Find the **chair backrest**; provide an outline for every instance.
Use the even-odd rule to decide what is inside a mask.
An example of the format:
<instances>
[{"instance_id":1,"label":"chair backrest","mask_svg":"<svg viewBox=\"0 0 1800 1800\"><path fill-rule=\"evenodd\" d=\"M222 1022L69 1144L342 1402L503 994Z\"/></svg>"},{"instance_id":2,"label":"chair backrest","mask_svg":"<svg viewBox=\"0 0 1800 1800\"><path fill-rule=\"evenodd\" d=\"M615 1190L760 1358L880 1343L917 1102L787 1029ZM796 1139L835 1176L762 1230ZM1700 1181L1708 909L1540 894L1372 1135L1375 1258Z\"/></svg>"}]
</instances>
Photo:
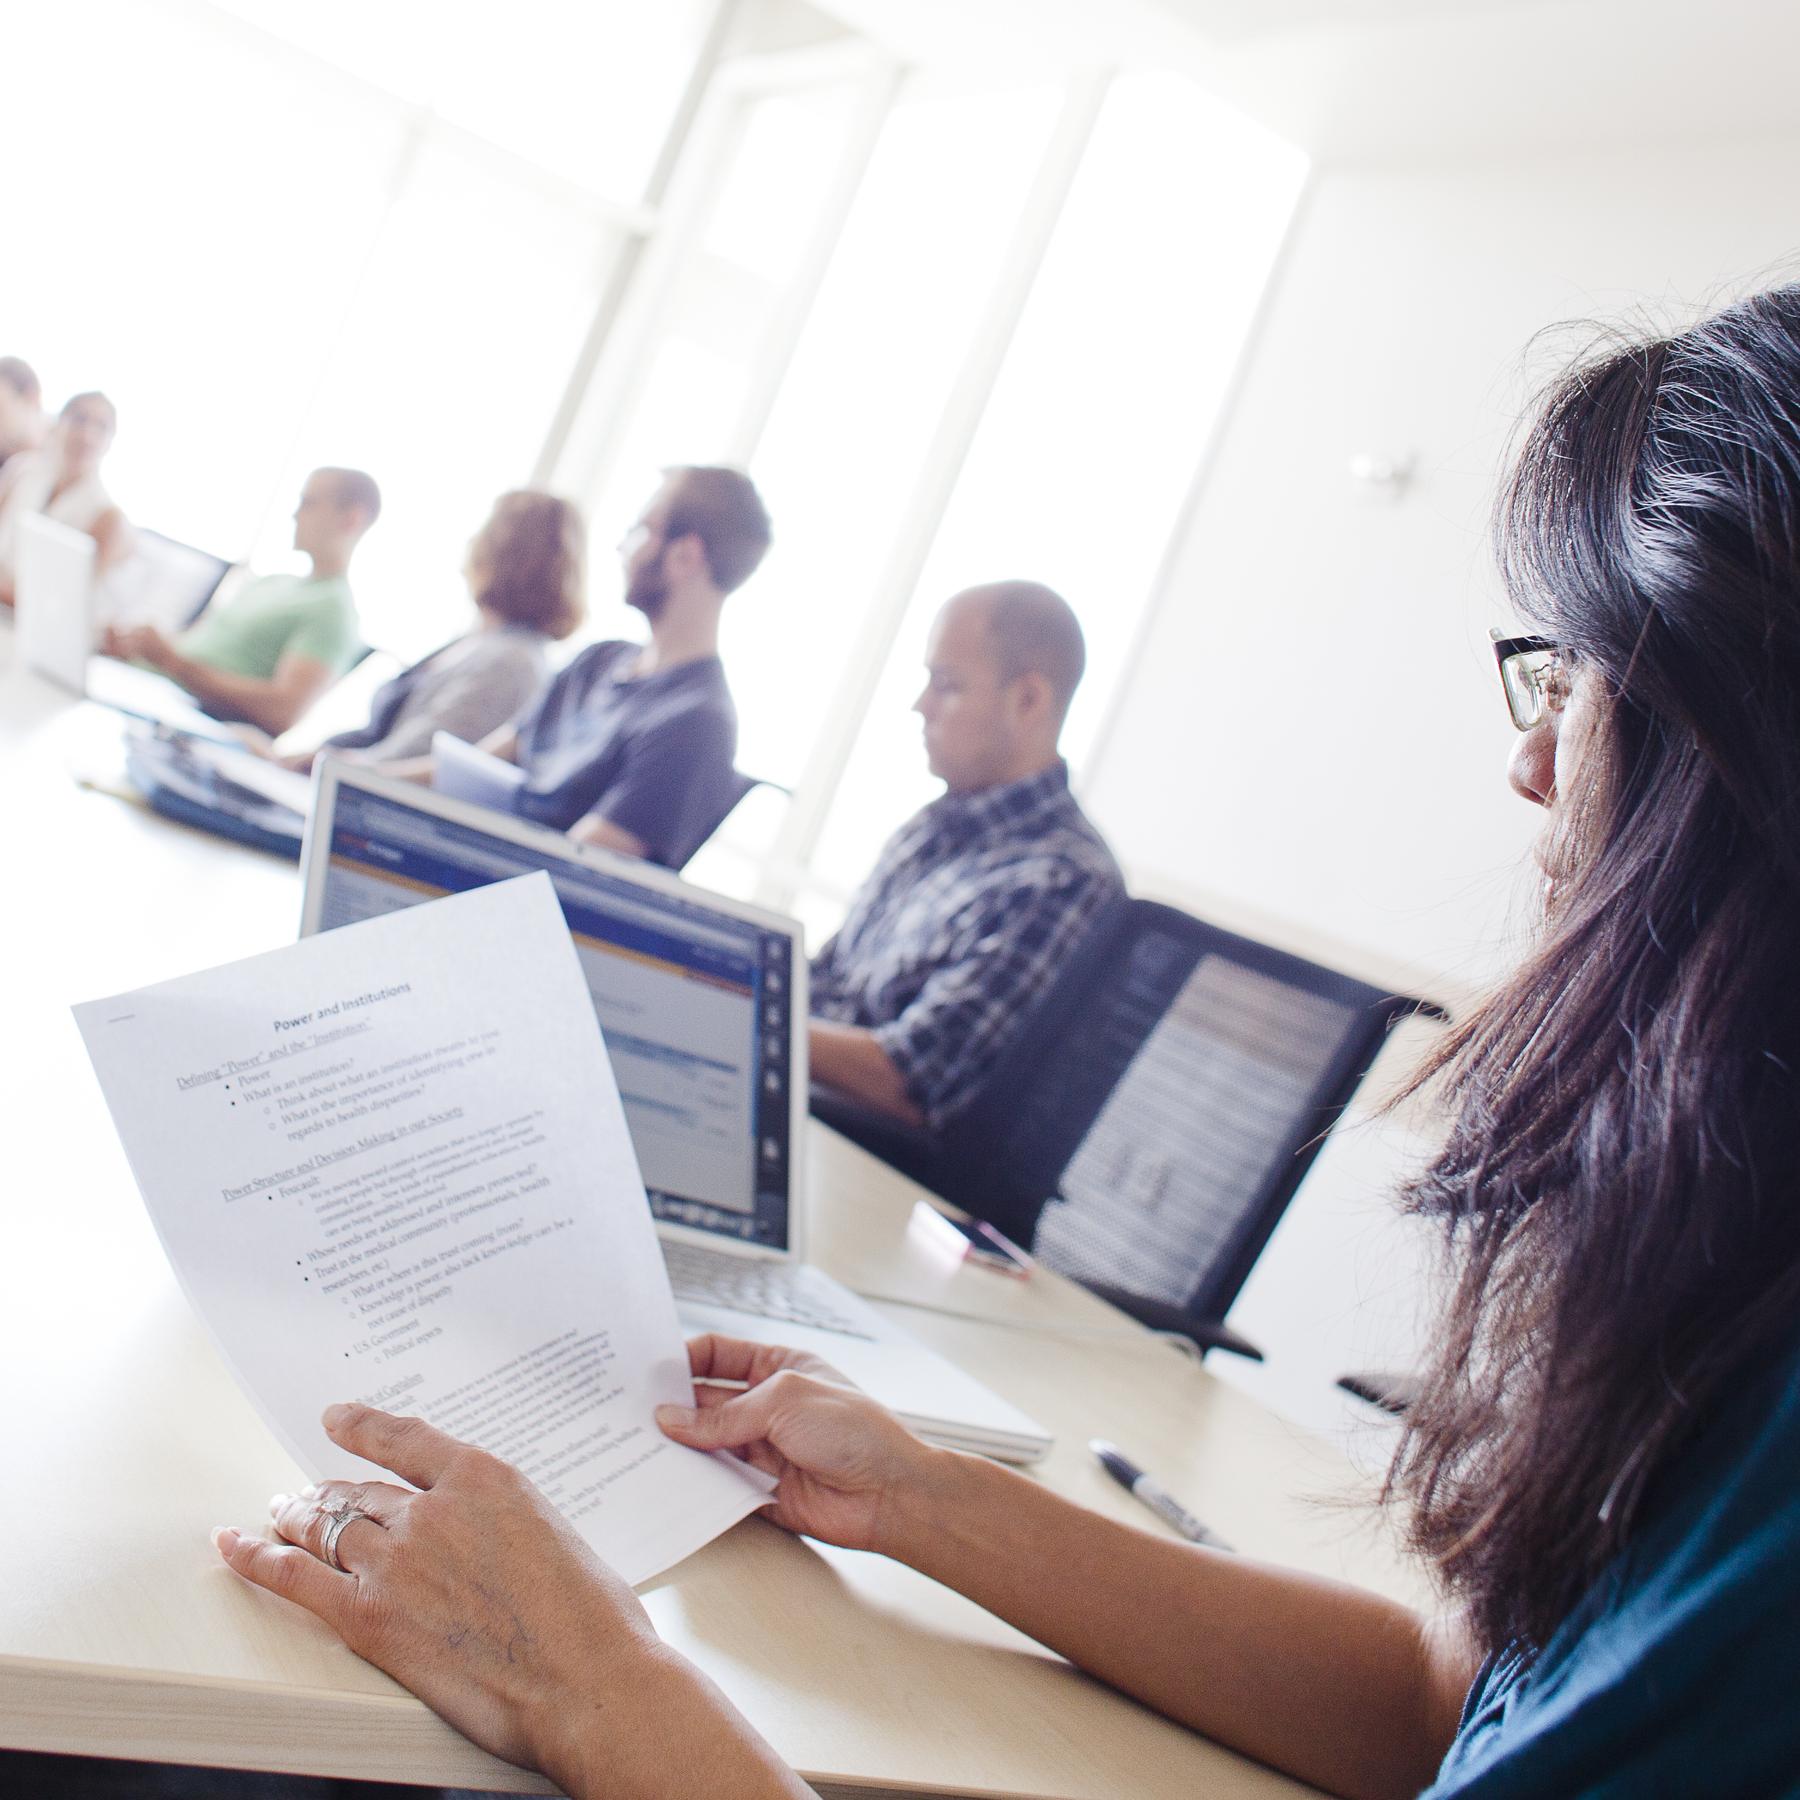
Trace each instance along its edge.
<instances>
[{"instance_id":1,"label":"chair backrest","mask_svg":"<svg viewBox=\"0 0 1800 1800\"><path fill-rule=\"evenodd\" d=\"M680 866L680 872L700 885L712 885L730 889L734 878L740 874L747 855L742 847L720 840L726 824L735 818L754 794L767 795L777 806L792 797L790 791L778 783L733 769L729 784L721 793L722 805L704 839L697 843ZM756 826L753 820L748 827L754 836Z\"/></svg>"},{"instance_id":2,"label":"chair backrest","mask_svg":"<svg viewBox=\"0 0 1800 1800\"><path fill-rule=\"evenodd\" d=\"M720 817L720 825L745 798L761 784L760 778L754 777L734 768L731 773L731 780L727 789L729 801L724 814Z\"/></svg>"},{"instance_id":3,"label":"chair backrest","mask_svg":"<svg viewBox=\"0 0 1800 1800\"><path fill-rule=\"evenodd\" d=\"M697 855L715 835L746 796L761 784L758 779L733 768L729 773L728 779L720 784L708 820L677 853L671 860L670 866L678 872L686 871Z\"/></svg>"},{"instance_id":4,"label":"chair backrest","mask_svg":"<svg viewBox=\"0 0 1800 1800\"><path fill-rule=\"evenodd\" d=\"M1127 899L1108 910L1007 1052L979 1101L944 1134L944 1166L964 1169L949 1197L1032 1246L1039 1259L1127 1304L1195 1320L1221 1319L1395 1020L1421 1005L1155 903Z\"/></svg>"}]
</instances>

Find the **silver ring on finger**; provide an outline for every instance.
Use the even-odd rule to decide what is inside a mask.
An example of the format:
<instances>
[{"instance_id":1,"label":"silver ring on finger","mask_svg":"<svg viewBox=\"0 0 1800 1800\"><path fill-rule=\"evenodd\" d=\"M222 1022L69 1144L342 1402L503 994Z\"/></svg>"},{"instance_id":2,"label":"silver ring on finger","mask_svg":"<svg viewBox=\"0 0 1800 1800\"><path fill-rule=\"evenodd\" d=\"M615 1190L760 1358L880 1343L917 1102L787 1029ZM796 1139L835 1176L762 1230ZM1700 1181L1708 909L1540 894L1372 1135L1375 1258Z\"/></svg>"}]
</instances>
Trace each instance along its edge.
<instances>
[{"instance_id":1,"label":"silver ring on finger","mask_svg":"<svg viewBox=\"0 0 1800 1800\"><path fill-rule=\"evenodd\" d=\"M349 1572L340 1559L338 1552L338 1542L348 1524L371 1516L347 1505L329 1509L328 1515L330 1520L322 1541L322 1554L325 1561L341 1572Z\"/></svg>"}]
</instances>

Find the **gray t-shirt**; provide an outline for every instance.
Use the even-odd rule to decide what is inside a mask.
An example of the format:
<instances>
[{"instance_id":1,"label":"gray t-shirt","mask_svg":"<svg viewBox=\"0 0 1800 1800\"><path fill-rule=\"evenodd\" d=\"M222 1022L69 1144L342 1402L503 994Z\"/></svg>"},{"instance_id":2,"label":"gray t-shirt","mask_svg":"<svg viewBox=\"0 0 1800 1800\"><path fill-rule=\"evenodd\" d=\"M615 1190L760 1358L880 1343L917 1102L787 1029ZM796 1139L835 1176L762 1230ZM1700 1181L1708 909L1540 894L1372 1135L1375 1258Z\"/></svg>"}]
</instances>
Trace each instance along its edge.
<instances>
[{"instance_id":1,"label":"gray t-shirt","mask_svg":"<svg viewBox=\"0 0 1800 1800\"><path fill-rule=\"evenodd\" d=\"M409 668L375 692L367 726L329 739L330 748L356 750L370 759L395 760L428 753L434 733L440 729L473 744L508 723L535 695L547 672L547 639L543 633L517 625L470 632Z\"/></svg>"}]
</instances>

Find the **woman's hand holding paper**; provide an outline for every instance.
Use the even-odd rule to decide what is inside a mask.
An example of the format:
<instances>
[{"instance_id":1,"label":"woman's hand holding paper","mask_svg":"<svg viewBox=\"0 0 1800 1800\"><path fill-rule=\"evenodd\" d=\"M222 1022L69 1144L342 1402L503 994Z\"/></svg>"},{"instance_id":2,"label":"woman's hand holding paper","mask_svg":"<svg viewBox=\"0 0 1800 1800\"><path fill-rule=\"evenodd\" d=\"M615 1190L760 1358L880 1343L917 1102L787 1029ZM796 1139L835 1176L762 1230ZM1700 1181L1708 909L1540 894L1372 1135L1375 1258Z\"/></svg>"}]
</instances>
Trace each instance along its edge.
<instances>
[{"instance_id":1,"label":"woman's hand holding paper","mask_svg":"<svg viewBox=\"0 0 1800 1800\"><path fill-rule=\"evenodd\" d=\"M894 1416L815 1355L708 1334L691 1340L688 1349L699 1409L658 1408L658 1425L673 1440L696 1448L730 1450L779 1482L772 1503L762 1511L786 1529L848 1548L893 1552L900 1514L930 1486L931 1472L948 1458L915 1438ZM742 1391L705 1383L743 1383Z\"/></svg>"},{"instance_id":2,"label":"woman's hand holding paper","mask_svg":"<svg viewBox=\"0 0 1800 1800\"><path fill-rule=\"evenodd\" d=\"M270 1506L284 1545L221 1528L214 1537L222 1556L239 1575L317 1614L357 1653L394 1676L477 1743L512 1762L543 1770L572 1795L646 1796L714 1792L797 1796L807 1791L705 1677L661 1643L637 1598L518 1470L423 1423L360 1406L337 1406L325 1415L326 1430L343 1449L391 1469L420 1491L382 1483L328 1482L299 1497L277 1496Z\"/></svg>"}]
</instances>

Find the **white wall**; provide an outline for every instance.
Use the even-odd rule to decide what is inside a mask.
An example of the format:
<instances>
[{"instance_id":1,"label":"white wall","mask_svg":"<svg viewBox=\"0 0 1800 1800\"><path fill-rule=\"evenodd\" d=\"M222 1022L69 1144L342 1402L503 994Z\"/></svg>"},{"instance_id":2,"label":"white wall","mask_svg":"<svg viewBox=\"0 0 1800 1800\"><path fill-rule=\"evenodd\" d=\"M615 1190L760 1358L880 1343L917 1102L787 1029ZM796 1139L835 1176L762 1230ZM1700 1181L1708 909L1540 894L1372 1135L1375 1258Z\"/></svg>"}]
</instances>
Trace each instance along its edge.
<instances>
[{"instance_id":1,"label":"white wall","mask_svg":"<svg viewBox=\"0 0 1800 1800\"><path fill-rule=\"evenodd\" d=\"M1086 774L1085 797L1142 891L1168 895L1276 941L1453 1001L1505 966L1507 922L1523 917L1520 865L1536 821L1501 779L1511 741L1484 629L1506 617L1487 549L1486 519L1497 467L1525 395L1554 369L1573 340L1526 348L1543 326L1581 316L1615 319L1644 301L1677 324L1724 290L1766 284L1800 246L1790 180L1800 142L1634 150L1444 166L1321 170L1299 216L1234 407L1226 419L1112 727ZM1266 1375L1294 1411L1314 1415L1318 1382L1353 1362L1402 1354L1411 1340L1418 1250L1375 1203L1405 1145L1385 1126L1386 1149L1364 1142L1320 1165L1233 1316L1285 1366ZM1360 451L1417 457L1415 481L1398 501L1359 492L1346 463Z\"/></svg>"}]
</instances>

